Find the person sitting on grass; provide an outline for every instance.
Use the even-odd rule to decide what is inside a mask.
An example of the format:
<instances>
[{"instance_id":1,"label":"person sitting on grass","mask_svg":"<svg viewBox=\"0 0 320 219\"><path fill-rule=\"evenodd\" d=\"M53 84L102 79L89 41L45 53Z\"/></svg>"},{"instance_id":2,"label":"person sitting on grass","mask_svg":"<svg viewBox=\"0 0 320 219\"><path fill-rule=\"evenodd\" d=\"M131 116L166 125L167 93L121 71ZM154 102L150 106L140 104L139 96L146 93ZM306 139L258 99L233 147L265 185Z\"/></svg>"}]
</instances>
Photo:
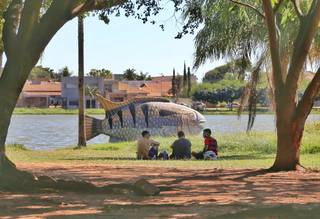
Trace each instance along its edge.
<instances>
[{"instance_id":1,"label":"person sitting on grass","mask_svg":"<svg viewBox=\"0 0 320 219\"><path fill-rule=\"evenodd\" d=\"M140 134L142 134L142 138L138 140L137 145L137 159L156 159L158 155L158 147L161 144L151 139L151 135L150 135L149 131L144 131Z\"/></svg>"},{"instance_id":2,"label":"person sitting on grass","mask_svg":"<svg viewBox=\"0 0 320 219\"><path fill-rule=\"evenodd\" d=\"M178 139L174 141L171 147L173 151L171 155L170 154L170 159L190 159L191 157L191 143L187 138L186 140L185 135L183 131L179 131L178 134Z\"/></svg>"},{"instance_id":3,"label":"person sitting on grass","mask_svg":"<svg viewBox=\"0 0 320 219\"><path fill-rule=\"evenodd\" d=\"M199 152L192 152L192 155L197 159L216 159L218 156L218 145L216 139L215 139L212 137L211 136L212 133L210 129L207 129L203 130L204 143L204 147L203 151Z\"/></svg>"}]
</instances>

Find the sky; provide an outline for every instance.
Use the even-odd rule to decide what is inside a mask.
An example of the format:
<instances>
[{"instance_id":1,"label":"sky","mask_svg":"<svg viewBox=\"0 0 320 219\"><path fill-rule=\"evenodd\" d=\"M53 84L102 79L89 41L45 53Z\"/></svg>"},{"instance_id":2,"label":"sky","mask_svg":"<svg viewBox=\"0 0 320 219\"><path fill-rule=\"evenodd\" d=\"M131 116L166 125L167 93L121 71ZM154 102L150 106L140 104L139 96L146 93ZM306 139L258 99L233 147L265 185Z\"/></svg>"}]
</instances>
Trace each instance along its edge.
<instances>
[{"instance_id":1,"label":"sky","mask_svg":"<svg viewBox=\"0 0 320 219\"><path fill-rule=\"evenodd\" d=\"M171 75L173 67L180 75L183 71L183 66L184 60L191 68L194 59L193 55L195 51L194 44L194 35L189 35L185 36L181 39L174 39L180 27L174 18L169 19L173 14L169 12L164 12L156 19L160 22L165 22L165 29L163 32L157 25L147 24L143 24L141 20L137 20L133 18L128 18L124 16L116 17L111 17L109 25L107 25L96 17L87 17L84 24L85 28L85 72L88 73L92 68L99 69L103 68L111 70L115 74L121 74L125 70L129 68L133 68L139 71L147 72L151 75ZM76 75L77 71L77 19L74 19L63 26L50 42L38 64L58 70L66 66ZM224 63L220 60L208 62L195 71L193 71L197 76L201 80L205 73L209 70Z\"/></svg>"}]
</instances>

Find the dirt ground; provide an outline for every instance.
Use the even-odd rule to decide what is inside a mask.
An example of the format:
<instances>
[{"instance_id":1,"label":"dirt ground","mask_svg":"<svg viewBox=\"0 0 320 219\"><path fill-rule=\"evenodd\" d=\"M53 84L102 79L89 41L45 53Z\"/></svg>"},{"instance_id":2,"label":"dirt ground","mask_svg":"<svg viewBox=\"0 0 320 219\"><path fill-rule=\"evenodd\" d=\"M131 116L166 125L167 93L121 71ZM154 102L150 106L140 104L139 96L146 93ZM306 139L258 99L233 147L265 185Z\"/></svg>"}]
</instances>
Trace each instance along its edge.
<instances>
[{"instance_id":1,"label":"dirt ground","mask_svg":"<svg viewBox=\"0 0 320 219\"><path fill-rule=\"evenodd\" d=\"M214 218L319 218L320 212L320 172L290 172L268 173L255 169L228 170L212 169L205 169L197 170L169 168L155 168L139 166L121 166L99 165L88 166L78 165L65 165L49 163L45 164L18 164L19 168L33 172L37 175L47 175L64 179L79 179L88 181L100 186L129 181L141 176L160 188L161 192L159 196L146 197L129 195L89 194L50 192L37 194L5 193L0 191L0 218Z\"/></svg>"}]
</instances>

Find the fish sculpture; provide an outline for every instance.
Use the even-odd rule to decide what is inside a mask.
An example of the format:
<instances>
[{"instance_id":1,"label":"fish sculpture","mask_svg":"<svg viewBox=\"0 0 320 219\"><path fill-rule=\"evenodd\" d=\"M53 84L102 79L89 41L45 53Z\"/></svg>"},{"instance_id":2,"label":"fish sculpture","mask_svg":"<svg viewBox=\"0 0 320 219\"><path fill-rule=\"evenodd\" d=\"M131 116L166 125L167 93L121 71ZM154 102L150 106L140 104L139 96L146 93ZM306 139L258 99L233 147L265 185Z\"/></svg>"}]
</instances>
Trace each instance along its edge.
<instances>
[{"instance_id":1,"label":"fish sculpture","mask_svg":"<svg viewBox=\"0 0 320 219\"><path fill-rule=\"evenodd\" d=\"M96 93L97 99L105 110L105 118L102 120L88 116L85 117L86 131L86 138L89 140L101 134L109 135L111 142L120 141L126 141L135 140L141 137L141 131L148 130L153 136L175 136L178 131L183 131L188 135L196 135L200 133L203 127L200 125L206 121L203 115L196 111L188 107L170 102L168 99L159 97L160 98L148 97L137 98L124 102L113 102Z\"/></svg>"}]
</instances>

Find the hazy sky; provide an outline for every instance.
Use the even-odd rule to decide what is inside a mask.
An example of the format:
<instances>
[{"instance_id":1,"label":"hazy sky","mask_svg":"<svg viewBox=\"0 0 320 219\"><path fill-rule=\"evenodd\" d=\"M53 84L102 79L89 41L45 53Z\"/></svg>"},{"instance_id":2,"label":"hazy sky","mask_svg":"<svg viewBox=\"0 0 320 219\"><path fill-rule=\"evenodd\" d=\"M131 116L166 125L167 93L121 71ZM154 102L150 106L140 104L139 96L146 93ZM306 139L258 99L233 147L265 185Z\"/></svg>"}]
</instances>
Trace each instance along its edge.
<instances>
[{"instance_id":1,"label":"hazy sky","mask_svg":"<svg viewBox=\"0 0 320 219\"><path fill-rule=\"evenodd\" d=\"M183 62L186 61L187 66L192 66L194 49L194 35L190 35L178 40L174 38L180 28L175 19L170 19L165 22L165 31L162 31L157 25L147 24L143 24L142 21L122 16L120 17L112 17L109 25L105 24L96 17L89 17L85 19L85 69L86 73L93 68L99 69L102 68L110 69L113 73L121 73L128 68L133 68L139 71L147 72L153 75L171 75L174 67L180 74L183 70ZM77 18L66 24L55 36L47 47L40 64L57 70L67 65L76 75L77 71ZM199 68L196 73L199 79L202 78L205 72L222 63L216 61L214 62L209 62ZM172 13L164 12L157 21L163 21L171 16Z\"/></svg>"}]
</instances>

